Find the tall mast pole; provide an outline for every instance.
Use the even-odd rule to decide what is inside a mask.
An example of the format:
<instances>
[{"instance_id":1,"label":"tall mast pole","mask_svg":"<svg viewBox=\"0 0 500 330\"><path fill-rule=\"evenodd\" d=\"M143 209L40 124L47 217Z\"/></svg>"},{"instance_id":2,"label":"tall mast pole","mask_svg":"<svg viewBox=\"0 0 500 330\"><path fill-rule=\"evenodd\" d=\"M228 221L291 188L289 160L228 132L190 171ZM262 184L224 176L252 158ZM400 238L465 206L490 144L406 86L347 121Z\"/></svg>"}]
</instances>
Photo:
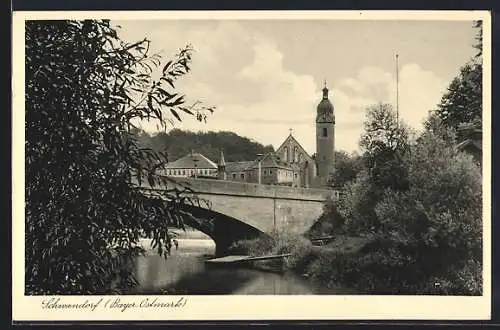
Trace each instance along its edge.
<instances>
[{"instance_id":1,"label":"tall mast pole","mask_svg":"<svg viewBox=\"0 0 500 330\"><path fill-rule=\"evenodd\" d=\"M396 54L396 115L398 126L399 124L399 56L400 55Z\"/></svg>"}]
</instances>

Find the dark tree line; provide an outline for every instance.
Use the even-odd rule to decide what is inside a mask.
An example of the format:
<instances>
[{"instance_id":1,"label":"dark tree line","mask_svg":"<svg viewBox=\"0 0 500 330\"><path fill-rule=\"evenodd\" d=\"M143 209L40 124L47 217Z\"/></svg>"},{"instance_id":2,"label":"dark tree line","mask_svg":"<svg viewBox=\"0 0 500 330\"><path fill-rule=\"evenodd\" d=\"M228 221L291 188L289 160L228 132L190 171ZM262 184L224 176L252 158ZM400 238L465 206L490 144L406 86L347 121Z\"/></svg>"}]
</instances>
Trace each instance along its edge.
<instances>
[{"instance_id":1,"label":"dark tree line","mask_svg":"<svg viewBox=\"0 0 500 330\"><path fill-rule=\"evenodd\" d=\"M168 156L168 161L174 161L188 154L192 151L200 153L207 157L212 161L217 162L220 156L220 149L223 148L225 160L230 162L235 161L245 161L254 160L259 153L271 152L275 150L272 145L265 146L235 133L226 131L218 132L195 132L185 131L178 129L171 129L173 130L152 135L140 130L135 131L141 144L159 152L166 152Z\"/></svg>"}]
</instances>

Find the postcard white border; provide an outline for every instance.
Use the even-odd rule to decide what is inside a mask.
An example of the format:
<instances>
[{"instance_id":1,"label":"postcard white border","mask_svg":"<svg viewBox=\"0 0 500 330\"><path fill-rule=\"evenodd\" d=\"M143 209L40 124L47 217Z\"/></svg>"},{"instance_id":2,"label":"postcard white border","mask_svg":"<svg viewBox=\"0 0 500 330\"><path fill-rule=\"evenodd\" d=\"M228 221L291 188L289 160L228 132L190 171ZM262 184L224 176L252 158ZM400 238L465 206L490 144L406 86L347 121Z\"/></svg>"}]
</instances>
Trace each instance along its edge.
<instances>
[{"instance_id":1,"label":"postcard white border","mask_svg":"<svg viewBox=\"0 0 500 330\"><path fill-rule=\"evenodd\" d=\"M491 144L491 20L489 12L483 11L197 11L128 11L50 12L26 12L13 12L13 44L12 80L13 92L12 133L12 217L12 260L12 315L14 321L97 320L269 320L362 320L366 319L383 320L425 319L430 320L483 320L491 318ZM154 19L231 19L320 20L324 19L365 20L483 20L484 67L483 84L483 123L484 127L483 178L484 275L484 296L476 297L425 296L319 296L188 296L186 307L162 310L146 309L135 309L126 311L98 308L93 312L74 310L70 311L42 309L41 302L48 297L24 296L24 113L24 21L35 19L81 19L86 18L105 18L125 20ZM99 300L99 296L60 296L67 303ZM148 296L121 296L121 300L138 301ZM169 301L181 296L156 296ZM117 296L104 296L105 299Z\"/></svg>"}]
</instances>

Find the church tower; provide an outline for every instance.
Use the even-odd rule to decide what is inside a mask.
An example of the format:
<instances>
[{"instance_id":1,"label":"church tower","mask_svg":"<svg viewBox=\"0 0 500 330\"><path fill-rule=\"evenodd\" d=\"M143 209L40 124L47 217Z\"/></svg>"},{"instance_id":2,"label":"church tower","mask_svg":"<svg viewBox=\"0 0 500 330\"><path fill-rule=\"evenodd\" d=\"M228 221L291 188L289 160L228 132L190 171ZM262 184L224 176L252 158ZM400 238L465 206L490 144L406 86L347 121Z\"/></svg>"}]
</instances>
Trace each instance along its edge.
<instances>
[{"instance_id":1,"label":"church tower","mask_svg":"<svg viewBox=\"0 0 500 330\"><path fill-rule=\"evenodd\" d=\"M325 85L322 91L323 95L322 99L317 107L316 128L316 173L321 185L326 185L334 169L335 127L335 119L334 108L328 97L329 90L326 86L326 80Z\"/></svg>"}]
</instances>

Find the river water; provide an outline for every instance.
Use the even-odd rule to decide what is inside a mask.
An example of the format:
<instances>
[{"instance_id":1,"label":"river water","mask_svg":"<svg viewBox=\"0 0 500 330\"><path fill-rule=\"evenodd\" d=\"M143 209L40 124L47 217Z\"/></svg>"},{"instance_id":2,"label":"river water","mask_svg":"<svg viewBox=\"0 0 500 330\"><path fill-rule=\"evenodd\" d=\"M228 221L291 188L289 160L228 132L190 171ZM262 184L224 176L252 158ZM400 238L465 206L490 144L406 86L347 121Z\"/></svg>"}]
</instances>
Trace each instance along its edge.
<instances>
[{"instance_id":1,"label":"river water","mask_svg":"<svg viewBox=\"0 0 500 330\"><path fill-rule=\"evenodd\" d=\"M287 294L291 295L318 294L349 294L348 290L344 290L340 288L332 289L316 286L310 281L291 273L279 273L247 268L219 268L206 267L204 261L213 257L215 246L213 241L205 239L179 239L179 245L177 250L173 249L170 256L166 259L151 251L145 256L138 258L135 265L136 276L139 282L138 288L134 290L134 294L178 294L201 295L223 295L227 294L254 295L274 295Z\"/></svg>"}]
</instances>

